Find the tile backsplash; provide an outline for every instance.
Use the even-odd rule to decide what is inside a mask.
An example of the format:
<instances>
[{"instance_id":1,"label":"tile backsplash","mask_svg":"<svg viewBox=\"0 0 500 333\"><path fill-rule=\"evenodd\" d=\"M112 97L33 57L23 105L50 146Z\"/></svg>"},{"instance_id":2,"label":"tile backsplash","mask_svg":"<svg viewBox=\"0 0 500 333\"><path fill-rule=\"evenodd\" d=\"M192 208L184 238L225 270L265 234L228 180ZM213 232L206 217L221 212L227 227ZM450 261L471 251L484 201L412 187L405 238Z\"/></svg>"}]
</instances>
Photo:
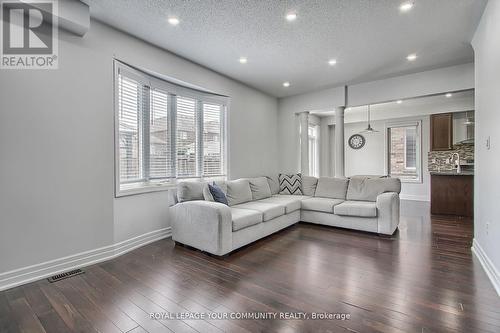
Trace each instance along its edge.
<instances>
[{"instance_id":1,"label":"tile backsplash","mask_svg":"<svg viewBox=\"0 0 500 333\"><path fill-rule=\"evenodd\" d=\"M466 160L474 160L474 143L462 143L454 145L452 150L440 151L432 151L428 152L428 170L432 172L445 171L451 171L455 169L453 164L447 164L446 161L454 152L460 154L461 164L466 162ZM433 162L435 158L435 163Z\"/></svg>"}]
</instances>

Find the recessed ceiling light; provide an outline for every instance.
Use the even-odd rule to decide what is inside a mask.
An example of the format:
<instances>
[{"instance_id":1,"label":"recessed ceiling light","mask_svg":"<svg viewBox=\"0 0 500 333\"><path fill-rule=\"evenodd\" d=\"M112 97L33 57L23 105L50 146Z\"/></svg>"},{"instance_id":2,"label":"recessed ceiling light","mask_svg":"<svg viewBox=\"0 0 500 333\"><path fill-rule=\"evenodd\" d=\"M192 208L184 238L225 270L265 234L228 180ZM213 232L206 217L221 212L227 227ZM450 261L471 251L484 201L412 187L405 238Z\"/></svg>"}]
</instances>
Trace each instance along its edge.
<instances>
[{"instance_id":1,"label":"recessed ceiling light","mask_svg":"<svg viewBox=\"0 0 500 333\"><path fill-rule=\"evenodd\" d=\"M290 22L296 20L297 18L297 14L295 12L291 12L286 15L286 20Z\"/></svg>"},{"instance_id":2,"label":"recessed ceiling light","mask_svg":"<svg viewBox=\"0 0 500 333\"><path fill-rule=\"evenodd\" d=\"M285 87L289 87L290 86L290 82L286 81L288 82L284 82L283 85Z\"/></svg>"},{"instance_id":3,"label":"recessed ceiling light","mask_svg":"<svg viewBox=\"0 0 500 333\"><path fill-rule=\"evenodd\" d=\"M172 26L177 26L180 22L178 18L176 17L169 17L168 20L169 24L174 25Z\"/></svg>"},{"instance_id":4,"label":"recessed ceiling light","mask_svg":"<svg viewBox=\"0 0 500 333\"><path fill-rule=\"evenodd\" d=\"M245 57L241 57L240 56L239 61L241 64L246 64L248 61L249 60Z\"/></svg>"},{"instance_id":5,"label":"recessed ceiling light","mask_svg":"<svg viewBox=\"0 0 500 333\"><path fill-rule=\"evenodd\" d=\"M402 3L399 8L401 12L406 12L410 11L413 7L414 6L414 2L412 1L409 1Z\"/></svg>"},{"instance_id":6,"label":"recessed ceiling light","mask_svg":"<svg viewBox=\"0 0 500 333\"><path fill-rule=\"evenodd\" d=\"M328 62L329 65L332 66L336 65L337 64L337 60L335 59L330 59Z\"/></svg>"},{"instance_id":7,"label":"recessed ceiling light","mask_svg":"<svg viewBox=\"0 0 500 333\"><path fill-rule=\"evenodd\" d=\"M449 93L445 94L445 97L449 98L453 96L452 93Z\"/></svg>"},{"instance_id":8,"label":"recessed ceiling light","mask_svg":"<svg viewBox=\"0 0 500 333\"><path fill-rule=\"evenodd\" d=\"M417 55L415 54L411 54L409 55L405 58L409 61L415 61L417 59Z\"/></svg>"},{"instance_id":9,"label":"recessed ceiling light","mask_svg":"<svg viewBox=\"0 0 500 333\"><path fill-rule=\"evenodd\" d=\"M401 104L404 102L401 100L397 100L396 102L397 104Z\"/></svg>"}]
</instances>

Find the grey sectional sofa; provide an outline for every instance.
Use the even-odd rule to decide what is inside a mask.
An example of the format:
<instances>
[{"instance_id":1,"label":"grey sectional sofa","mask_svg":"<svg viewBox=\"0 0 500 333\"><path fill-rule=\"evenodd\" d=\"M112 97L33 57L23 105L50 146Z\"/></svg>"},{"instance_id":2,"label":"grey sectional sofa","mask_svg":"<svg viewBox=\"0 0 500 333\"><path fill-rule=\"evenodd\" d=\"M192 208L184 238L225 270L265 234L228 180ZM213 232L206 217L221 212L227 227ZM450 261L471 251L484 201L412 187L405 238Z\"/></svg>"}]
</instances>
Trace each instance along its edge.
<instances>
[{"instance_id":1,"label":"grey sectional sofa","mask_svg":"<svg viewBox=\"0 0 500 333\"><path fill-rule=\"evenodd\" d=\"M401 186L400 180L396 178L376 178L359 176L348 179L302 177L302 187L303 195L290 195L278 194L279 190L277 182L268 177L261 177L222 182L216 182L227 196L229 205L214 202L206 183L187 182L179 184L174 200L174 205L170 208L172 220L172 237L175 241L215 255L223 255L298 222L305 222L392 235L398 227L400 202L399 197Z\"/></svg>"}]
</instances>

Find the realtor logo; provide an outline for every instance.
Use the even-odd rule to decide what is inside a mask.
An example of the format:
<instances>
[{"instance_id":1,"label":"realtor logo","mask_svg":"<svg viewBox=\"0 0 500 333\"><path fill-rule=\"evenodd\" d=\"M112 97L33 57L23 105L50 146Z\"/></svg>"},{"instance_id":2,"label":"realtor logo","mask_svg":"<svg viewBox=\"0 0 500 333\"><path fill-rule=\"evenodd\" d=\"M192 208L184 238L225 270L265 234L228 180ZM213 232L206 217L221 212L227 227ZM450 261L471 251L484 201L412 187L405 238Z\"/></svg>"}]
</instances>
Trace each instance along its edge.
<instances>
[{"instance_id":1,"label":"realtor logo","mask_svg":"<svg viewBox=\"0 0 500 333\"><path fill-rule=\"evenodd\" d=\"M1 2L1 57L0 68L5 69L57 69L58 65L58 59L57 52L58 48L57 27L57 0L32 0L28 1L10 0L5 0Z\"/></svg>"}]
</instances>

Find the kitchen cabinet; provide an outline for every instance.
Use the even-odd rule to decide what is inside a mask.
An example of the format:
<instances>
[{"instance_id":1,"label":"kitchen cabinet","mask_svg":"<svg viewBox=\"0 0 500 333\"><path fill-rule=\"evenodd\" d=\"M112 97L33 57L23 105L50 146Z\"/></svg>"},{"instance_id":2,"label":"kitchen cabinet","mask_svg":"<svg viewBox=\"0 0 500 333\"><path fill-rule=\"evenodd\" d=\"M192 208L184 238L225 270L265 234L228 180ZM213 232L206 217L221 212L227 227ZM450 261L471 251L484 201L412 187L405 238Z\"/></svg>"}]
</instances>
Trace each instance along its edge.
<instances>
[{"instance_id":1,"label":"kitchen cabinet","mask_svg":"<svg viewBox=\"0 0 500 333\"><path fill-rule=\"evenodd\" d=\"M430 122L430 132L431 150L434 151L450 150L453 149L453 113L446 113L444 114L439 114L431 115Z\"/></svg>"},{"instance_id":2,"label":"kitchen cabinet","mask_svg":"<svg viewBox=\"0 0 500 333\"><path fill-rule=\"evenodd\" d=\"M451 175L435 173L431 173L431 214L440 215L452 215L468 217L473 217L473 175Z\"/></svg>"}]
</instances>

